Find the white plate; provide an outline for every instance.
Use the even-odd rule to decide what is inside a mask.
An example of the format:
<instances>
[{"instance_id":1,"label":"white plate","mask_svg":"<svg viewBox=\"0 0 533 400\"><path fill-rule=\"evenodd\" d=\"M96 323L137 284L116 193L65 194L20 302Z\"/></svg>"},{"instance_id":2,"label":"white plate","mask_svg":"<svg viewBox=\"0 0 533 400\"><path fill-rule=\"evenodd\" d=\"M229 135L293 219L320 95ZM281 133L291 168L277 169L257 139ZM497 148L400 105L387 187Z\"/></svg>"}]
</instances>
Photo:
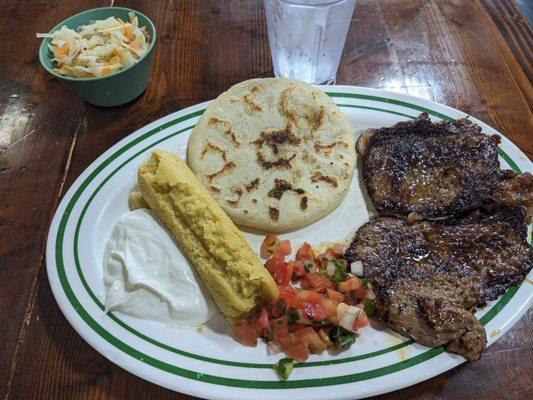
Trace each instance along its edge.
<instances>
[{"instance_id":1,"label":"white plate","mask_svg":"<svg viewBox=\"0 0 533 400\"><path fill-rule=\"evenodd\" d=\"M191 395L214 399L287 399L296 400L349 399L365 397L399 389L432 377L465 362L461 356L447 353L440 347L431 349L413 343L376 323L364 330L350 349L339 354L312 355L307 363L297 365L288 382L279 382L271 367L281 356L268 356L263 342L256 348L244 347L233 340L228 326L221 316L216 316L200 334L194 328L179 329L118 314L103 313L104 291L102 266L104 246L113 225L128 209L128 194L136 185L136 170L154 148L164 148L184 157L189 133L209 102L205 102L169 115L131 134L104 153L82 173L63 198L51 225L46 252L48 276L55 297L63 313L78 333L92 346L111 361L134 374L162 386ZM322 87L336 101L347 116L357 136L364 128L388 126L427 111L436 120L466 117L465 113L425 100L380 90L341 86ZM282 236L297 245L306 240L314 244L345 239L369 218L357 173L348 196L336 210L321 220L303 229ZM486 328L489 345L503 335L524 313L532 302L533 286L526 281L519 287L513 287L503 296L477 313ZM503 136L499 154L502 167L522 171L532 171L532 164L523 153ZM258 250L262 237L246 232L246 237L254 249ZM480 121L473 119L487 134L499 134L495 130Z\"/></svg>"}]
</instances>

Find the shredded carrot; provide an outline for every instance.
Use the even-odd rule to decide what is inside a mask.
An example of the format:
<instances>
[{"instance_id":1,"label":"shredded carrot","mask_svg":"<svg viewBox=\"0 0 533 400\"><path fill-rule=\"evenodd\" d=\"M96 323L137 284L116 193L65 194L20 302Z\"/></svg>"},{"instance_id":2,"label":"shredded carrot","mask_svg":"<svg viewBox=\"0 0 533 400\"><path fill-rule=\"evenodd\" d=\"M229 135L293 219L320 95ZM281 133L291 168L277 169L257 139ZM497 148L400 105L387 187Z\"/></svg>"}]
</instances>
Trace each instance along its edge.
<instances>
[{"instance_id":1,"label":"shredded carrot","mask_svg":"<svg viewBox=\"0 0 533 400\"><path fill-rule=\"evenodd\" d=\"M93 23L74 30L64 26L51 34L37 34L37 37L50 39L49 47L54 56L53 60L57 65L52 69L60 75L83 78L106 75L136 63L148 49L149 38L145 27L139 27L137 18L134 13L129 13L129 21L125 22L119 18L111 17L104 20L98 20Z\"/></svg>"}]
</instances>

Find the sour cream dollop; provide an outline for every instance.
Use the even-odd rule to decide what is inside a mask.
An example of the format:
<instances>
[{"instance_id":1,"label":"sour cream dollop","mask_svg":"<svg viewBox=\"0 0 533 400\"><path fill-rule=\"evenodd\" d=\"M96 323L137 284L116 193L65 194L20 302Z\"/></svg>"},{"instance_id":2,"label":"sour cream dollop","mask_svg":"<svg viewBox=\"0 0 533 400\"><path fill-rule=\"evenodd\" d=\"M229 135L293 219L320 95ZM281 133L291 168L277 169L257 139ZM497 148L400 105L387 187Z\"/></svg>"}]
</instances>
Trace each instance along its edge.
<instances>
[{"instance_id":1,"label":"sour cream dollop","mask_svg":"<svg viewBox=\"0 0 533 400\"><path fill-rule=\"evenodd\" d=\"M169 234L152 215L150 211L143 209L138 209L123 216L116 224L107 243L104 259L104 281L106 288L106 298L105 305L106 311L118 311L136 317L178 326L196 326L204 324L214 315L216 309L208 292L192 270L188 262L180 252Z\"/></svg>"}]
</instances>

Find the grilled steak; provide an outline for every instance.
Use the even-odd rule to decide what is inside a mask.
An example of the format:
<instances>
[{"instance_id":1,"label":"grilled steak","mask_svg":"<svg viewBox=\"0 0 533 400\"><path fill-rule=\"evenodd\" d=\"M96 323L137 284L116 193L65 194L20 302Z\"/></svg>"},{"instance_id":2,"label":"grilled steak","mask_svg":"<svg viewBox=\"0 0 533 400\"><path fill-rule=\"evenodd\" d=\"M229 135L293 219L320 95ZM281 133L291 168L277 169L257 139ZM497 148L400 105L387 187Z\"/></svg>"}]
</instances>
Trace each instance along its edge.
<instances>
[{"instance_id":1,"label":"grilled steak","mask_svg":"<svg viewBox=\"0 0 533 400\"><path fill-rule=\"evenodd\" d=\"M416 120L401 122L389 128L371 129L364 132L357 142L357 150L362 160L362 175L369 195L377 211L382 214L408 214L415 212L418 216L434 218L455 215L469 211L488 203L501 203L506 205L521 204L529 207L533 206L533 177L530 173L519 175L509 170L503 171L499 170L498 145L500 138L496 135L489 136L481 133L481 128L467 119L458 120L452 123L444 122L432 123L427 114L421 114Z\"/></svg>"},{"instance_id":2,"label":"grilled steak","mask_svg":"<svg viewBox=\"0 0 533 400\"><path fill-rule=\"evenodd\" d=\"M417 221L410 225L404 219L380 216L360 227L344 257L350 262L360 260L363 265L365 276L373 286L377 297L375 302L377 315L394 330L409 337L426 346L435 346L445 344L448 350L461 354L469 360L478 359L486 344L485 329L471 312L466 309L499 297L510 286L523 280L533 265L533 250L527 242L526 212L523 206L513 206L486 213L476 211L465 218L441 221Z\"/></svg>"}]
</instances>

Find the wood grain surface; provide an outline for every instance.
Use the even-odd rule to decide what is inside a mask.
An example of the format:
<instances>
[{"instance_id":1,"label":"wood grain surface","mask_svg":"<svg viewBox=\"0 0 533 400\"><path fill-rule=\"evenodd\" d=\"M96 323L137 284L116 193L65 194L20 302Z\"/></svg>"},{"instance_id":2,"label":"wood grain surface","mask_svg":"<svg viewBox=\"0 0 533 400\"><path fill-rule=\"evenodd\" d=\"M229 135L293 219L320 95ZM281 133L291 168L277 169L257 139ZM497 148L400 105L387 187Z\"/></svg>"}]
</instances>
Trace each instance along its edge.
<instances>
[{"instance_id":1,"label":"wood grain surface","mask_svg":"<svg viewBox=\"0 0 533 400\"><path fill-rule=\"evenodd\" d=\"M89 8L109 5L109 1L99 0L0 0L0 161L0 399L190 399L137 378L109 362L81 339L65 320L53 298L46 274L44 254L48 226L62 194L91 162L114 143L153 120L193 104L213 98L232 85L247 78L273 76L262 0L114 1L115 5L131 7L148 15L157 26L159 36L151 81L146 92L139 99L120 107L105 109L85 104L40 68L37 55L39 43L33 33L46 31L66 17ZM354 13L336 83L388 89L429 99L463 110L502 132L532 158L533 154L532 112L532 31L512 0L359 0ZM486 351L480 361L461 366L418 385L378 397L382 399L533 399L533 314L530 310L508 333Z\"/></svg>"}]
</instances>

